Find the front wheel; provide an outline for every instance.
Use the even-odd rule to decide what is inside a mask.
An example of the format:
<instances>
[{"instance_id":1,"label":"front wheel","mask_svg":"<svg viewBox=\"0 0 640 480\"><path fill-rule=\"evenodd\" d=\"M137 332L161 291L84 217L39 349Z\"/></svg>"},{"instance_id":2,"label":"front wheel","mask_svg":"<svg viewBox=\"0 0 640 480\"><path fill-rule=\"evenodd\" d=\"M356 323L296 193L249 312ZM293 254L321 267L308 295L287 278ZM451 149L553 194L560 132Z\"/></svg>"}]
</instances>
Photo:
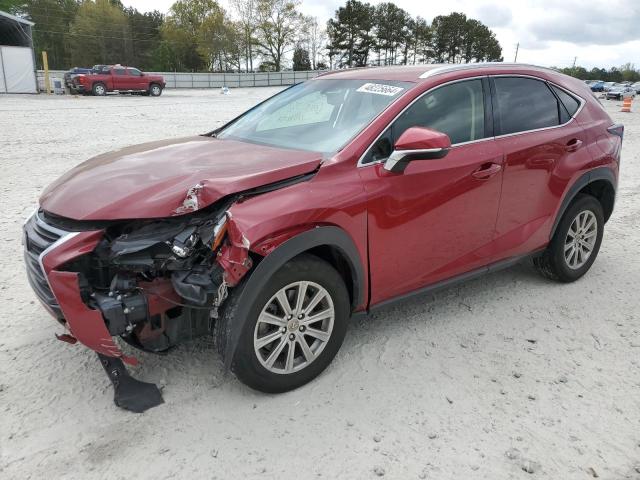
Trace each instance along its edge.
<instances>
[{"instance_id":1,"label":"front wheel","mask_svg":"<svg viewBox=\"0 0 640 480\"><path fill-rule=\"evenodd\" d=\"M331 265L312 255L303 254L291 260L275 273L265 288L253 297L249 316L244 325L232 363L232 370L242 382L255 389L269 393L280 393L300 387L319 375L330 363L339 349L346 333L348 319L350 315L350 302L344 282L339 274ZM227 312L233 312L235 308L227 306L221 320L227 326L240 319L227 318ZM231 304L235 299L229 298Z\"/></svg>"},{"instance_id":2,"label":"front wheel","mask_svg":"<svg viewBox=\"0 0 640 480\"><path fill-rule=\"evenodd\" d=\"M149 88L149 93L150 95L155 97L160 96L162 92L162 88L157 84L151 84Z\"/></svg>"},{"instance_id":3,"label":"front wheel","mask_svg":"<svg viewBox=\"0 0 640 480\"><path fill-rule=\"evenodd\" d=\"M98 96L105 96L107 92L106 86L102 83L97 82L99 83L95 83L92 87L92 91L93 95Z\"/></svg>"},{"instance_id":4,"label":"front wheel","mask_svg":"<svg viewBox=\"0 0 640 480\"><path fill-rule=\"evenodd\" d=\"M602 240L604 229L604 216L601 204L597 199L589 195L580 194L571 204L563 216L549 245L543 254L539 257L534 259L534 265L546 277L564 282L572 282L584 275L590 268L597 256Z\"/></svg>"}]
</instances>

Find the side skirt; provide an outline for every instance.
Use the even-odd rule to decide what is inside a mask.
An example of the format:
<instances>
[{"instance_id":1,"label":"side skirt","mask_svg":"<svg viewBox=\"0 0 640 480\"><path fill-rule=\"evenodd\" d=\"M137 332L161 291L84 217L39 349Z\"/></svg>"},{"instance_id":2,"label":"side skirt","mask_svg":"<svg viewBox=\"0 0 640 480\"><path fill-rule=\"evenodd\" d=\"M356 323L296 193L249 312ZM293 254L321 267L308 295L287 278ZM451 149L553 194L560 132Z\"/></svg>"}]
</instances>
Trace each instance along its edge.
<instances>
[{"instance_id":1,"label":"side skirt","mask_svg":"<svg viewBox=\"0 0 640 480\"><path fill-rule=\"evenodd\" d=\"M525 260L533 258L543 253L543 249L525 255L509 258L450 278L427 286L403 295L386 300L370 307L368 312L354 312L351 318L356 318L367 315L382 308L402 303L416 297L442 290L487 274L508 268Z\"/></svg>"}]
</instances>

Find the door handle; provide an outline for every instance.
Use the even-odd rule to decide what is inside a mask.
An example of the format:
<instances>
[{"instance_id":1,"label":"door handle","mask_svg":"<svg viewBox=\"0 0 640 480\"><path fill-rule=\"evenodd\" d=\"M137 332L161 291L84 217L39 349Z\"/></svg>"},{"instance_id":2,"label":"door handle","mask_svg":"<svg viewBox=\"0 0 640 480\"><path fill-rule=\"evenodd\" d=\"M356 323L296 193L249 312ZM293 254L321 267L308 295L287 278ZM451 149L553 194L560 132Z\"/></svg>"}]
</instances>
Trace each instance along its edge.
<instances>
[{"instance_id":1,"label":"door handle","mask_svg":"<svg viewBox=\"0 0 640 480\"><path fill-rule=\"evenodd\" d=\"M498 173L502 170L502 166L500 164L492 163L486 163L472 173L472 175L474 178L483 180L488 179Z\"/></svg>"},{"instance_id":2,"label":"door handle","mask_svg":"<svg viewBox=\"0 0 640 480\"><path fill-rule=\"evenodd\" d=\"M567 143L565 148L567 152L573 152L577 151L582 145L584 143L580 140L576 138L574 138Z\"/></svg>"}]
</instances>

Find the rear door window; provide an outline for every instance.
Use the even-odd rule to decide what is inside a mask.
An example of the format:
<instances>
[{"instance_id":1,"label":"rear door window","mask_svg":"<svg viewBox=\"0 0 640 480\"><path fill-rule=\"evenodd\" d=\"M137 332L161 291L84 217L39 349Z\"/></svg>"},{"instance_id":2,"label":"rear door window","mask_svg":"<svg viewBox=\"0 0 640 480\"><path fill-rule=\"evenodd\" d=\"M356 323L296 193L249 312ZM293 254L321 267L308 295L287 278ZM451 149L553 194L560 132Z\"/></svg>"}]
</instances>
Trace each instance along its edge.
<instances>
[{"instance_id":1,"label":"rear door window","mask_svg":"<svg viewBox=\"0 0 640 480\"><path fill-rule=\"evenodd\" d=\"M113 74L116 75L120 76L124 76L126 73L124 68L114 68L113 70Z\"/></svg>"},{"instance_id":2,"label":"rear door window","mask_svg":"<svg viewBox=\"0 0 640 480\"><path fill-rule=\"evenodd\" d=\"M502 135L533 130L560 125L561 105L546 83L540 80L521 77L495 77L495 97L497 105L497 114L498 134Z\"/></svg>"}]
</instances>

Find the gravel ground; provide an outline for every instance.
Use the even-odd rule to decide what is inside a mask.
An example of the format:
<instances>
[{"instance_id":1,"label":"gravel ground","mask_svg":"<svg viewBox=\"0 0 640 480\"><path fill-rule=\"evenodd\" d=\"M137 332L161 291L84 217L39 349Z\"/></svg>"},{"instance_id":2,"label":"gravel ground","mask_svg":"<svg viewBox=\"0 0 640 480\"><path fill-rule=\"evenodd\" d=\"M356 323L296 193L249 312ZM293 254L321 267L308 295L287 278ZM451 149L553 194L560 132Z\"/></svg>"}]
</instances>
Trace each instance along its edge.
<instances>
[{"instance_id":1,"label":"gravel ground","mask_svg":"<svg viewBox=\"0 0 640 480\"><path fill-rule=\"evenodd\" d=\"M620 102L605 102L613 118L627 125L616 210L606 228L600 256L586 277L570 285L555 284L539 277L529 265L523 265L384 311L352 325L340 353L326 372L311 384L288 394L268 395L253 392L225 372L210 343L202 340L188 344L163 357L140 354L142 363L134 372L138 378L164 385L165 404L136 416L113 406L111 385L92 351L59 343L52 334L60 330L36 300L28 285L22 263L20 232L23 219L31 212L42 189L63 172L94 154L135 143L208 131L278 89L236 89L227 97L215 91L166 91L162 97L90 97L0 96L1 219L0 298L0 473L1 478L157 478L328 478L459 479L463 478L640 479L640 229L640 101L632 114L619 114Z\"/></svg>"}]
</instances>

